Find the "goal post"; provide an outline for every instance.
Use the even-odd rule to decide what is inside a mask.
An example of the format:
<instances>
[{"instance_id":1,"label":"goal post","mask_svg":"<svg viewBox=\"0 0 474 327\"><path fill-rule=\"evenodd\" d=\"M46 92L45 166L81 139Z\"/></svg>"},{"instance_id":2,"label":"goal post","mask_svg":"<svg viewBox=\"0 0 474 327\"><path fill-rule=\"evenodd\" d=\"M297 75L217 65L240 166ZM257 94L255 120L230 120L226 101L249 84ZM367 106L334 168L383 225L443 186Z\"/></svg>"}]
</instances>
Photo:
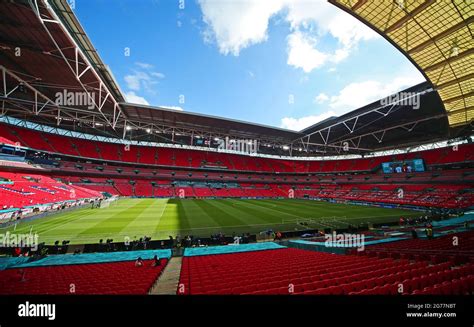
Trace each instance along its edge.
<instances>
[{"instance_id":1,"label":"goal post","mask_svg":"<svg viewBox=\"0 0 474 327\"><path fill-rule=\"evenodd\" d=\"M101 200L100 204L100 208L106 208L112 205L116 202L118 198L117 197L114 197L110 198Z\"/></svg>"}]
</instances>

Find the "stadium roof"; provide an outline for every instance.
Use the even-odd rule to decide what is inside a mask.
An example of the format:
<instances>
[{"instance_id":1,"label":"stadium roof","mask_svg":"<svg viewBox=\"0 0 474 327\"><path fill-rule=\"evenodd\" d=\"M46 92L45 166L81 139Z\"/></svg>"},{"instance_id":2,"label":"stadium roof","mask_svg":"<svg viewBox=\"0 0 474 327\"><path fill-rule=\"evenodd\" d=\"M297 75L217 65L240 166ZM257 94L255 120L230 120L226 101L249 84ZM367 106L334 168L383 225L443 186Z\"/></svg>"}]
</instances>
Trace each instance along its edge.
<instances>
[{"instance_id":1,"label":"stadium roof","mask_svg":"<svg viewBox=\"0 0 474 327\"><path fill-rule=\"evenodd\" d=\"M172 135L201 135L209 137L251 138L278 145L285 144L300 136L298 132L246 122L148 106L126 103L123 95L111 72L103 62L71 9L65 0L36 1L32 2L24 0L13 2L0 2L0 46L4 51L0 52L0 68L6 83L4 101L4 112L11 116L49 125L61 125L62 128L107 136L130 137L131 133L127 133L127 128L159 131L161 141L179 140ZM94 96L95 105L56 105L56 93L65 91L77 92L84 91ZM135 132L133 136L143 140L144 134ZM17 48L21 51L19 56L16 52Z\"/></svg>"},{"instance_id":2,"label":"stadium roof","mask_svg":"<svg viewBox=\"0 0 474 327\"><path fill-rule=\"evenodd\" d=\"M450 131L445 112L438 94L430 87L429 83L425 82L388 97L372 103L341 116L325 120L301 131L305 135L294 144L304 147L311 145L320 152L329 154L360 153L365 153L375 150L382 150L405 146L409 146L429 142L446 139ZM418 104L408 100L417 98Z\"/></svg>"},{"instance_id":3,"label":"stadium roof","mask_svg":"<svg viewBox=\"0 0 474 327\"><path fill-rule=\"evenodd\" d=\"M405 0L383 1L351 0L330 0L328 1L348 12L375 30L394 45L413 62L439 93L447 112L450 125L455 126L464 125L470 123L474 117L474 1L470 0L461 1L457 0L450 1L420 0L411 1Z\"/></svg>"},{"instance_id":4,"label":"stadium roof","mask_svg":"<svg viewBox=\"0 0 474 327\"><path fill-rule=\"evenodd\" d=\"M382 105L380 100L340 117L333 117L299 132L247 122L164 108L138 105L125 102L123 95L111 72L103 62L69 6L66 0L42 0L32 1L20 0L13 2L0 1L0 86L1 114L46 125L59 127L84 133L142 141L174 143L192 145L194 136L210 140L223 137L258 140L264 146L261 153L293 155L364 153L410 144L442 140L453 135L448 125L445 111L439 95L430 83L423 83L405 91L420 94L421 102L419 110L410 110L409 106L396 102ZM65 91L77 93L83 92L95 101L91 104L59 104L55 101L57 93ZM460 102L467 106L449 112L452 125L461 112L466 116L470 112L468 99L463 92L463 98L452 102L443 98L444 104L449 103L458 108ZM448 90L457 85L472 85L471 72L455 81L443 79L439 85ZM456 58L448 60L447 65L454 66L454 62L462 62L473 55L464 56L462 50ZM459 46L465 46L465 42L459 41ZM450 99L458 97L457 93ZM302 151L291 152L295 149Z\"/></svg>"},{"instance_id":5,"label":"stadium roof","mask_svg":"<svg viewBox=\"0 0 474 327\"><path fill-rule=\"evenodd\" d=\"M117 123L117 116L122 115L118 102L123 100L121 93L108 70L100 60L73 14L65 1L50 1L48 5L41 1L27 1L21 0L14 2L0 1L0 43L1 53L0 67L2 71L4 103L8 104L9 113L14 113L21 116L30 116L31 112L45 121L53 119L58 123L67 119L87 120L93 117L105 124L113 125ZM72 92L84 92L91 103L70 105L56 103L56 94L65 90Z\"/></svg>"},{"instance_id":6,"label":"stadium roof","mask_svg":"<svg viewBox=\"0 0 474 327\"><path fill-rule=\"evenodd\" d=\"M120 103L128 118L146 121L153 121L178 128L194 130L203 133L208 134L237 135L241 138L280 141L283 145L296 138L304 135L299 132L253 123L219 117L166 108L141 105L126 103Z\"/></svg>"}]
</instances>

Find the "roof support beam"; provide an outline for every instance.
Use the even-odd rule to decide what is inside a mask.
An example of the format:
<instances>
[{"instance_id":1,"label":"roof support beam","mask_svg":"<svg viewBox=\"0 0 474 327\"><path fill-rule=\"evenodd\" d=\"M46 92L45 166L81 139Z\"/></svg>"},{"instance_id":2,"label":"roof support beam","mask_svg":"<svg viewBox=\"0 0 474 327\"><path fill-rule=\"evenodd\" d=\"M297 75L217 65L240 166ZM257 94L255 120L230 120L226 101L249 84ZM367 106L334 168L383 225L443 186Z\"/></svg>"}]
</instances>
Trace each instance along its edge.
<instances>
[{"instance_id":1,"label":"roof support beam","mask_svg":"<svg viewBox=\"0 0 474 327\"><path fill-rule=\"evenodd\" d=\"M45 30L61 56L73 74L75 75L76 79L84 91L87 95L88 99L92 102L94 106L107 122L110 127L114 128L115 124L112 123L102 111L100 105L98 105L94 98L90 93L89 90L81 80L81 77L90 70L99 84L103 82L97 73L92 67L89 61L76 42L71 36L53 9L48 0L35 0L31 5L32 9L43 26ZM70 61L74 61L65 55L57 41L52 34L46 23L51 23L53 21L59 25L67 38L74 47L75 49L75 67L71 66ZM38 4L39 1L43 2L48 13L51 19L45 19L41 13ZM86 68L79 74L79 54L83 61L86 65ZM123 111L113 95L110 99L113 105L120 111ZM104 84L104 92L111 93Z\"/></svg>"},{"instance_id":2,"label":"roof support beam","mask_svg":"<svg viewBox=\"0 0 474 327\"><path fill-rule=\"evenodd\" d=\"M432 71L442 67L447 64L451 64L459 60L472 54L474 54L474 47L463 52L462 52L455 56L452 56L447 59L422 69L426 72Z\"/></svg>"},{"instance_id":3,"label":"roof support beam","mask_svg":"<svg viewBox=\"0 0 474 327\"><path fill-rule=\"evenodd\" d=\"M348 142L353 140L370 136L376 137L375 138L379 141L383 138L386 132L392 130L396 129L401 128L410 132L416 127L419 123L434 119L439 119L445 117L445 114L441 114L443 115L438 115L421 119L415 120L417 121L412 121L405 123L400 124L386 128L371 132L345 139L337 140L337 143L342 142ZM382 134L381 138L377 137L377 134ZM336 142L335 143L331 143L331 144L335 144Z\"/></svg>"},{"instance_id":4,"label":"roof support beam","mask_svg":"<svg viewBox=\"0 0 474 327\"><path fill-rule=\"evenodd\" d=\"M409 50L408 49L408 54L410 54L411 55L424 49L430 45L457 31L462 28L474 22L474 16L471 16L465 20L440 33L439 34L432 37L428 40L420 44Z\"/></svg>"},{"instance_id":5,"label":"roof support beam","mask_svg":"<svg viewBox=\"0 0 474 327\"><path fill-rule=\"evenodd\" d=\"M427 0L412 11L408 13L402 18L393 24L384 31L385 34L391 33L401 27L411 19L434 3L435 3L435 0Z\"/></svg>"},{"instance_id":6,"label":"roof support beam","mask_svg":"<svg viewBox=\"0 0 474 327\"><path fill-rule=\"evenodd\" d=\"M435 91L431 88L411 95L390 103L376 107L354 117L349 118L330 125L331 126L324 127L313 132L309 133L300 139L306 138L306 137L310 138L312 135L319 134L321 138L325 143L329 142L329 132L327 133L327 137L325 138L322 133L324 131L329 130L333 127L340 125L345 125L346 128L348 128L350 133L355 132L355 129L358 118L374 112L375 112L384 117L388 116L392 113L395 106L401 104L405 101L411 98L421 95L429 93ZM352 130L348 127L347 123L353 120L356 119ZM387 112L380 111L385 108L390 108ZM369 124L362 126L364 127Z\"/></svg>"},{"instance_id":7,"label":"roof support beam","mask_svg":"<svg viewBox=\"0 0 474 327\"><path fill-rule=\"evenodd\" d=\"M367 0L358 0L356 4L353 6L352 6L351 10L353 11L357 11L359 9L367 3Z\"/></svg>"},{"instance_id":8,"label":"roof support beam","mask_svg":"<svg viewBox=\"0 0 474 327\"><path fill-rule=\"evenodd\" d=\"M474 110L474 106L470 106L468 107L462 108L450 111L448 111L448 116L450 116L461 112L465 112L469 111Z\"/></svg>"},{"instance_id":9,"label":"roof support beam","mask_svg":"<svg viewBox=\"0 0 474 327\"><path fill-rule=\"evenodd\" d=\"M471 91L471 92L454 97L447 99L442 100L446 103L450 103L455 101L462 100L468 97L474 96L474 91Z\"/></svg>"},{"instance_id":10,"label":"roof support beam","mask_svg":"<svg viewBox=\"0 0 474 327\"><path fill-rule=\"evenodd\" d=\"M474 73L471 73L453 80L452 80L436 86L436 89L439 90L444 88L447 87L458 84L467 80L472 79L474 78Z\"/></svg>"},{"instance_id":11,"label":"roof support beam","mask_svg":"<svg viewBox=\"0 0 474 327\"><path fill-rule=\"evenodd\" d=\"M7 87L6 76L9 76L15 80L21 85L31 90L34 94L35 99L34 102L34 112L36 115L49 103L58 108L60 107L57 104L45 95L29 84L29 83L22 79L14 73L4 67L0 65L0 70L2 71L2 75L4 88L4 92L3 97L8 98L17 88L18 90L18 85L7 93ZM38 106L38 96L42 98L42 99L46 101L43 105L39 111L37 110Z\"/></svg>"}]
</instances>

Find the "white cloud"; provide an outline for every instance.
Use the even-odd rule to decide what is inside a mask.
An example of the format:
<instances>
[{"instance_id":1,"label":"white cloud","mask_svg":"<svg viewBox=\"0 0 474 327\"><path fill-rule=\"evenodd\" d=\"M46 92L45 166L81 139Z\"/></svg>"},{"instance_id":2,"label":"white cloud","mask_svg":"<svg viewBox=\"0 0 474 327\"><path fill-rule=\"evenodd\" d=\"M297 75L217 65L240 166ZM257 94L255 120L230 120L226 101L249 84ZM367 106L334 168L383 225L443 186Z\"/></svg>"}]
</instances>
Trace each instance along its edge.
<instances>
[{"instance_id":1,"label":"white cloud","mask_svg":"<svg viewBox=\"0 0 474 327\"><path fill-rule=\"evenodd\" d=\"M319 104L321 104L327 101L328 99L329 101L329 96L328 96L324 93L320 93L319 95L315 97L314 101Z\"/></svg>"},{"instance_id":2,"label":"white cloud","mask_svg":"<svg viewBox=\"0 0 474 327\"><path fill-rule=\"evenodd\" d=\"M288 9L287 20L290 24L293 30L297 30L303 27L313 26L317 29L319 37L328 33L335 38L345 47L349 47L361 40L368 40L378 38L378 34L355 18L326 1L315 1L311 2L306 0L289 0Z\"/></svg>"},{"instance_id":3,"label":"white cloud","mask_svg":"<svg viewBox=\"0 0 474 327\"><path fill-rule=\"evenodd\" d=\"M139 90L140 88L140 79L136 74L134 75L126 75L124 78L128 88L134 90Z\"/></svg>"},{"instance_id":4,"label":"white cloud","mask_svg":"<svg viewBox=\"0 0 474 327\"><path fill-rule=\"evenodd\" d=\"M132 73L129 74L124 77L127 86L130 90L137 91L145 90L151 93L156 93L156 85L160 79L162 79L166 76L162 73L154 71L154 66L150 64L137 62L135 64L138 68L132 69Z\"/></svg>"},{"instance_id":5,"label":"white cloud","mask_svg":"<svg viewBox=\"0 0 474 327\"><path fill-rule=\"evenodd\" d=\"M161 108L173 110L180 111L184 111L184 109L178 106L158 106Z\"/></svg>"},{"instance_id":6,"label":"white cloud","mask_svg":"<svg viewBox=\"0 0 474 327\"><path fill-rule=\"evenodd\" d=\"M319 115L312 115L299 118L287 117L281 119L281 127L292 130L299 131L303 129L313 125L328 118L336 115L335 111L328 111Z\"/></svg>"},{"instance_id":7,"label":"white cloud","mask_svg":"<svg viewBox=\"0 0 474 327\"><path fill-rule=\"evenodd\" d=\"M375 32L353 17L325 1L291 0L228 1L208 0L199 0L206 28L203 34L206 42L215 42L222 54L230 54L238 56L241 50L252 45L266 41L268 37L267 33L269 21L272 16L279 14L290 24L288 39L288 64L307 72L317 69L327 62L337 63L347 58L361 40L370 40L380 36ZM317 41L328 34L337 40L338 46L332 51L327 52L317 48Z\"/></svg>"},{"instance_id":8,"label":"white cloud","mask_svg":"<svg viewBox=\"0 0 474 327\"><path fill-rule=\"evenodd\" d=\"M300 78L299 82L301 83L305 83L309 81L309 79L308 75L304 75Z\"/></svg>"},{"instance_id":9,"label":"white cloud","mask_svg":"<svg viewBox=\"0 0 474 327\"><path fill-rule=\"evenodd\" d=\"M372 102L388 96L416 84L424 81L424 79L420 73L411 73L413 74L403 76L395 77L391 81L384 82L373 80L369 80L361 82L352 83L341 89L337 95L331 96L329 106L339 112L344 113L371 103Z\"/></svg>"},{"instance_id":10,"label":"white cloud","mask_svg":"<svg viewBox=\"0 0 474 327\"><path fill-rule=\"evenodd\" d=\"M283 1L279 0L237 1L198 0L203 14L203 19L207 26L203 36L207 42L216 41L220 52L225 55L230 54L237 56L241 50L253 44L259 43L267 39L267 34L268 22L271 16L280 11L283 7Z\"/></svg>"},{"instance_id":11,"label":"white cloud","mask_svg":"<svg viewBox=\"0 0 474 327\"><path fill-rule=\"evenodd\" d=\"M304 36L301 32L297 31L298 32L293 33L288 36L288 55L287 64L299 68L301 68L307 73L318 67L322 66L328 59L328 55L317 50L315 46L316 41L312 38Z\"/></svg>"},{"instance_id":12,"label":"white cloud","mask_svg":"<svg viewBox=\"0 0 474 327\"><path fill-rule=\"evenodd\" d=\"M138 62L134 63L141 68L145 69L149 69L153 68L153 65L146 63Z\"/></svg>"},{"instance_id":13,"label":"white cloud","mask_svg":"<svg viewBox=\"0 0 474 327\"><path fill-rule=\"evenodd\" d=\"M291 34L288 40L288 64L297 68L301 68L307 73L329 62L336 64L346 59L361 40L368 40L378 38L379 35L356 19L325 1L318 1L310 2L303 0L292 0L288 5L288 13L286 18L294 32ZM333 51L326 51L318 50L317 45L318 40L328 34L338 41L338 47ZM295 52L306 53L306 55L294 56L291 61L290 58ZM296 35L301 40L300 43L294 42L292 35ZM301 48L301 44L306 44L305 48Z\"/></svg>"},{"instance_id":14,"label":"white cloud","mask_svg":"<svg viewBox=\"0 0 474 327\"><path fill-rule=\"evenodd\" d=\"M288 35L288 57L287 64L299 68L303 69L304 72L308 73L315 69L320 67L327 63L332 63L336 64L348 57L351 51L349 47L345 47L337 49L333 53L320 51L317 48L317 39L306 32L296 31Z\"/></svg>"},{"instance_id":15,"label":"white cloud","mask_svg":"<svg viewBox=\"0 0 474 327\"><path fill-rule=\"evenodd\" d=\"M161 79L165 77L165 75L161 73L157 72L152 72L149 74L153 76Z\"/></svg>"},{"instance_id":16,"label":"white cloud","mask_svg":"<svg viewBox=\"0 0 474 327\"><path fill-rule=\"evenodd\" d=\"M124 93L125 98L127 102L136 104L149 105L148 101L143 97L136 95L135 92L131 91Z\"/></svg>"}]
</instances>

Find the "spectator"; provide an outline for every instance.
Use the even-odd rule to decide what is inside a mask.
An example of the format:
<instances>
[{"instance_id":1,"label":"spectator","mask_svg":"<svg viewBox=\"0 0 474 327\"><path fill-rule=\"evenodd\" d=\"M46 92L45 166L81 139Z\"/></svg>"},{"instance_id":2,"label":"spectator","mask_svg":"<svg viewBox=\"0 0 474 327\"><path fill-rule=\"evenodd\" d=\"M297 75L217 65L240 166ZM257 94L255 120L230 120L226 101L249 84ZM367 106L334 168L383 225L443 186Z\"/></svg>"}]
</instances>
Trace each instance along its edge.
<instances>
[{"instance_id":1,"label":"spectator","mask_svg":"<svg viewBox=\"0 0 474 327\"><path fill-rule=\"evenodd\" d=\"M135 263L135 267L142 267L143 265L143 259L140 257L138 257Z\"/></svg>"},{"instance_id":2,"label":"spectator","mask_svg":"<svg viewBox=\"0 0 474 327\"><path fill-rule=\"evenodd\" d=\"M277 231L275 235L275 239L273 240L281 240L282 236L281 232L279 231Z\"/></svg>"},{"instance_id":3,"label":"spectator","mask_svg":"<svg viewBox=\"0 0 474 327\"><path fill-rule=\"evenodd\" d=\"M20 282L24 282L27 281L26 276L26 270L22 269L21 268L19 272L20 274Z\"/></svg>"},{"instance_id":4,"label":"spectator","mask_svg":"<svg viewBox=\"0 0 474 327\"><path fill-rule=\"evenodd\" d=\"M161 265L160 259L159 259L157 255L156 254L153 258L152 267L157 267Z\"/></svg>"},{"instance_id":5,"label":"spectator","mask_svg":"<svg viewBox=\"0 0 474 327\"><path fill-rule=\"evenodd\" d=\"M433 237L433 229L431 223L428 223L426 226L426 230L425 228L427 238L431 240Z\"/></svg>"}]
</instances>

